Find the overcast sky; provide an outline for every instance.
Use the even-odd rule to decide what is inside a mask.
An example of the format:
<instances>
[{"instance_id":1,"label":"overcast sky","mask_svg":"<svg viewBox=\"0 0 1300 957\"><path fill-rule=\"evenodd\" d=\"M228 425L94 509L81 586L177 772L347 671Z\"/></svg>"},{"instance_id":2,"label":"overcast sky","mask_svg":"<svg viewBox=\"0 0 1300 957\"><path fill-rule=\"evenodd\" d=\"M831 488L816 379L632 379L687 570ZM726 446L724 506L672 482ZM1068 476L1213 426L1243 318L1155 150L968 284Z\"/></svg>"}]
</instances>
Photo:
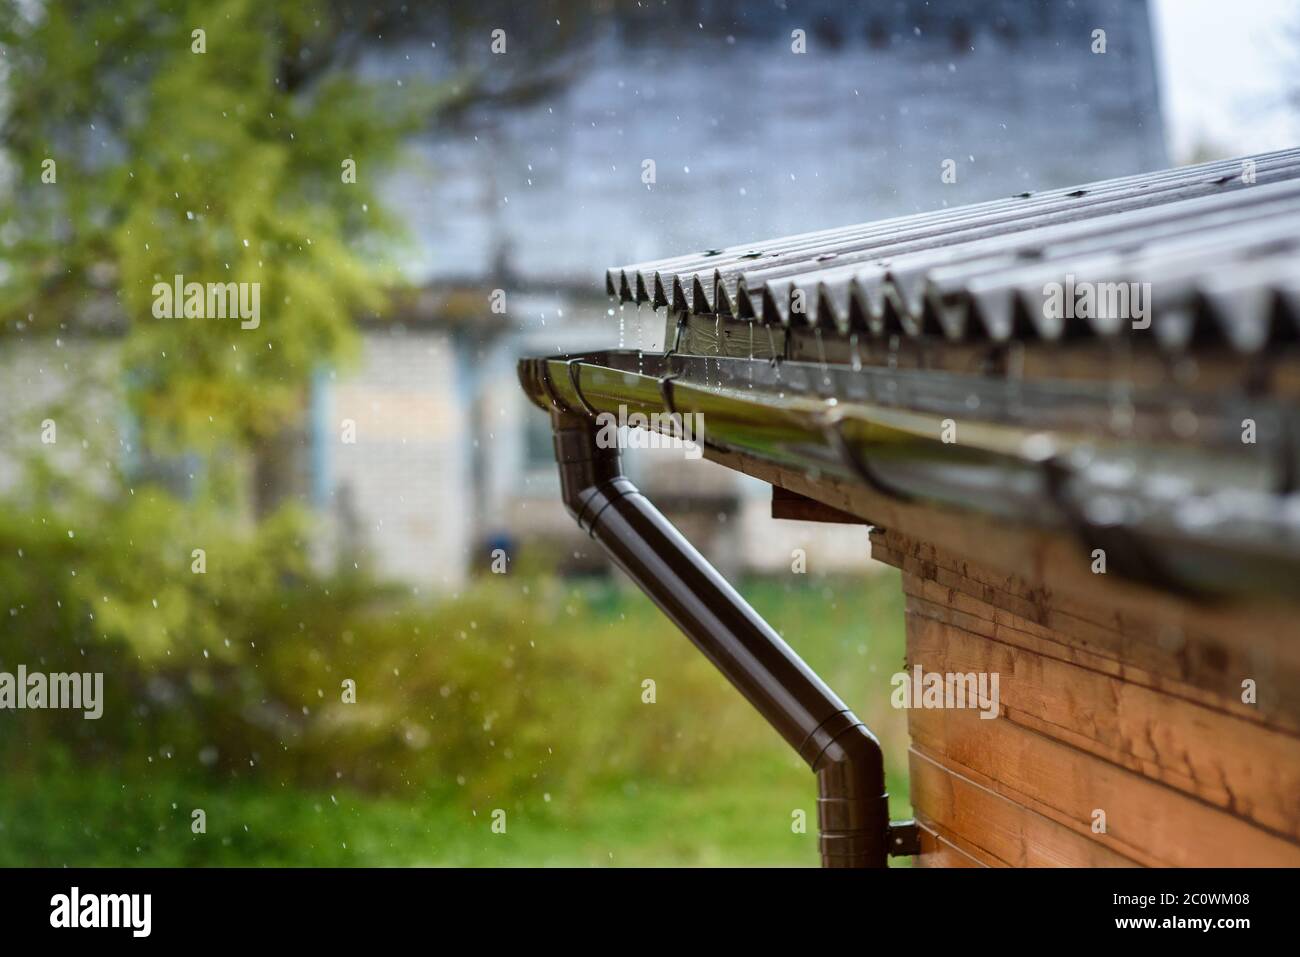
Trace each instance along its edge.
<instances>
[{"instance_id":1,"label":"overcast sky","mask_svg":"<svg viewBox=\"0 0 1300 957\"><path fill-rule=\"evenodd\" d=\"M1293 0L1153 0L1153 15L1160 61L1161 89L1171 161L1187 162L1194 147L1202 141L1224 155L1240 155L1300 144L1300 104L1288 104L1287 95L1300 89L1300 4Z\"/></svg>"}]
</instances>

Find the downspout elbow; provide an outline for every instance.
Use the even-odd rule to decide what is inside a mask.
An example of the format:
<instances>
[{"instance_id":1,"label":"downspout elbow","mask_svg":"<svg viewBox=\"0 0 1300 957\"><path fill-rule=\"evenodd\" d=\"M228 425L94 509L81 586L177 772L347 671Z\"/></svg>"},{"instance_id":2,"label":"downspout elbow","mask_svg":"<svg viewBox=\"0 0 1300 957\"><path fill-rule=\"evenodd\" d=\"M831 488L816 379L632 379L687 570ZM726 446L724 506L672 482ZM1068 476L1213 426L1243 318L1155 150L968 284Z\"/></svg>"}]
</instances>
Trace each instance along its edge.
<instances>
[{"instance_id":1,"label":"downspout elbow","mask_svg":"<svg viewBox=\"0 0 1300 957\"><path fill-rule=\"evenodd\" d=\"M585 532L591 534L602 511L613 499L637 490L622 474L618 447L601 447L600 432L589 419L559 410L552 410L553 443L559 472L562 501L568 512Z\"/></svg>"},{"instance_id":2,"label":"downspout elbow","mask_svg":"<svg viewBox=\"0 0 1300 957\"><path fill-rule=\"evenodd\" d=\"M889 855L889 814L882 751L878 741L868 728L850 712L842 712L839 723L842 728L811 763L818 781L818 803L819 847L823 866L829 868L883 867Z\"/></svg>"}]
</instances>

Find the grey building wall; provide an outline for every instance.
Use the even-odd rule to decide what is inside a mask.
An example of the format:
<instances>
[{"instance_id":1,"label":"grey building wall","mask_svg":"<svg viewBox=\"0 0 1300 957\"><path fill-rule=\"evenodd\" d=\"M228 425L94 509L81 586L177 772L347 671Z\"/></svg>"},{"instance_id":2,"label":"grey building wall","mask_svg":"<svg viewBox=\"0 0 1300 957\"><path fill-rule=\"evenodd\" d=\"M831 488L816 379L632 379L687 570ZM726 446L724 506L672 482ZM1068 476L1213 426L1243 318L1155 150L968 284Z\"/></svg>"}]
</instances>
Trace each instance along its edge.
<instances>
[{"instance_id":1,"label":"grey building wall","mask_svg":"<svg viewBox=\"0 0 1300 957\"><path fill-rule=\"evenodd\" d=\"M575 58L565 84L526 108L470 115L459 128L438 131L419 144L420 161L390 185L420 241L409 267L420 277L485 275L504 260L522 279L556 277L596 282L609 265L852 223L1166 166L1149 18L1145 0L931 0L927 3L791 3L676 3L648 5L642 16L596 20L594 41ZM413 44L403 55L436 78L452 70L439 49ZM531 31L545 32L544 23L512 25L511 57L529 57ZM939 183L944 159L957 163L957 183ZM792 53L791 30L805 29L807 53ZM1106 30L1106 53L1092 53L1094 29ZM642 184L642 163L655 161L656 183ZM485 51L482 69L500 68Z\"/></svg>"}]
</instances>

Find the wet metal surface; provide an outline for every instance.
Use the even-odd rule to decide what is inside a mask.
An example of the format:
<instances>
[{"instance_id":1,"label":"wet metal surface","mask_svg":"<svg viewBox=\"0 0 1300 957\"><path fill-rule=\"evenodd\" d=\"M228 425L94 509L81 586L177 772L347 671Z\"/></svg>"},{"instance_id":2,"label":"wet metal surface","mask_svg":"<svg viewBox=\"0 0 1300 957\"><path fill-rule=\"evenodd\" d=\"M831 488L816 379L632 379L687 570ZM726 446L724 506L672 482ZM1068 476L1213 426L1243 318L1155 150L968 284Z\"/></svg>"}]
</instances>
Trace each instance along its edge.
<instances>
[{"instance_id":1,"label":"wet metal surface","mask_svg":"<svg viewBox=\"0 0 1300 957\"><path fill-rule=\"evenodd\" d=\"M1082 336L1109 338L1145 333L1158 348L1177 351L1207 340L1245 354L1300 334L1300 151L1292 150L1165 171L850 227L747 244L608 270L607 290L625 302L646 302L691 314L731 317L784 328L814 327L833 335L931 337L947 342L1032 340L1057 341ZM1151 323L1118 321L1114 315L1059 315L1044 306L1049 283L1146 284Z\"/></svg>"},{"instance_id":2,"label":"wet metal surface","mask_svg":"<svg viewBox=\"0 0 1300 957\"><path fill-rule=\"evenodd\" d=\"M1285 404L1258 402L1259 442L1246 446L1240 442L1240 409L1209 397L1186 396L1185 414L1198 419L1194 437L1169 420L1169 395L1134 393L1130 427L1117 431L1100 412L1111 399L1104 388L1089 384L1025 383L1016 395L980 376L829 367L813 364L616 351L521 361L520 380L537 405L588 415L609 412L702 414L708 448L741 453L773 465L870 487L883 495L972 511L1010 522L1071 533L1084 548L1103 547L1111 554L1137 557L1126 573L1161 588L1207 598L1254 594L1289 597L1300 577L1300 497L1294 489L1296 428ZM667 409L661 382L671 380L672 409ZM972 396L980 412L971 417Z\"/></svg>"}]
</instances>

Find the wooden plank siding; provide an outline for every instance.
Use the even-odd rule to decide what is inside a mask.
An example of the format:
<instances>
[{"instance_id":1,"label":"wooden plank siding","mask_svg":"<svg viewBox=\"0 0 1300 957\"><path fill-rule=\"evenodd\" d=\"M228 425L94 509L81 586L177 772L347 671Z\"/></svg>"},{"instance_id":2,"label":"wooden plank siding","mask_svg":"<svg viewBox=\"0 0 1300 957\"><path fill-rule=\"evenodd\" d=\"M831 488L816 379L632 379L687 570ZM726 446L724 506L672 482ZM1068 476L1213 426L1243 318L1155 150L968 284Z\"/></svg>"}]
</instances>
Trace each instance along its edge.
<instances>
[{"instance_id":1,"label":"wooden plank siding","mask_svg":"<svg viewBox=\"0 0 1300 957\"><path fill-rule=\"evenodd\" d=\"M909 598L908 627L908 666L921 665L926 672L999 673L1001 719L1057 740L1185 792L1295 840L1300 840L1300 737L1251 722L1205 704L1073 664L1050 655L967 632L942 621L943 609Z\"/></svg>"},{"instance_id":2,"label":"wooden plank siding","mask_svg":"<svg viewBox=\"0 0 1300 957\"><path fill-rule=\"evenodd\" d=\"M916 817L920 833L921 854L914 858L915 866L930 868L985 868L1007 866L980 849L964 843L961 839L944 832L942 828L919 812Z\"/></svg>"},{"instance_id":3,"label":"wooden plank siding","mask_svg":"<svg viewBox=\"0 0 1300 957\"><path fill-rule=\"evenodd\" d=\"M945 764L942 757L928 754L922 746L914 746L909 753L910 778L913 795L919 791L927 796L923 817L955 846L972 858L996 862L993 866L1039 867L1050 866L1127 867L1137 866L1133 860L975 781L954 765Z\"/></svg>"},{"instance_id":4,"label":"wooden plank siding","mask_svg":"<svg viewBox=\"0 0 1300 957\"><path fill-rule=\"evenodd\" d=\"M1266 623L1235 617L1224 610L1191 608L1172 615L1159 607L1142 612L1124 611L1092 599L1082 600L1070 592L1030 586L1017 576L997 572L929 544L912 542L895 532L872 531L872 557L903 569L907 593L948 608L970 628L984 634L988 629L974 618L1065 646L1071 654L1097 668L1115 670L1127 679L1155 682L1174 692L1196 695L1198 689L1209 693L1201 698L1233 710L1246 719L1300 731L1300 641L1296 621ZM1252 705L1241 701L1242 683L1248 677L1257 683L1258 701Z\"/></svg>"},{"instance_id":5,"label":"wooden plank siding","mask_svg":"<svg viewBox=\"0 0 1300 957\"><path fill-rule=\"evenodd\" d=\"M907 665L928 673L999 674L999 715L985 720L978 709L909 709L911 797L923 834L921 866L1300 866L1300 733L1286 695L1250 655L1249 642L1200 629L1181 628L1182 643L1159 641L1159 620L1082 603L890 531L873 530L873 556L902 568L907 602ZM1241 675L1257 676L1264 699L1258 707L1241 701ZM1105 812L1105 832L1093 828L1098 810Z\"/></svg>"}]
</instances>

